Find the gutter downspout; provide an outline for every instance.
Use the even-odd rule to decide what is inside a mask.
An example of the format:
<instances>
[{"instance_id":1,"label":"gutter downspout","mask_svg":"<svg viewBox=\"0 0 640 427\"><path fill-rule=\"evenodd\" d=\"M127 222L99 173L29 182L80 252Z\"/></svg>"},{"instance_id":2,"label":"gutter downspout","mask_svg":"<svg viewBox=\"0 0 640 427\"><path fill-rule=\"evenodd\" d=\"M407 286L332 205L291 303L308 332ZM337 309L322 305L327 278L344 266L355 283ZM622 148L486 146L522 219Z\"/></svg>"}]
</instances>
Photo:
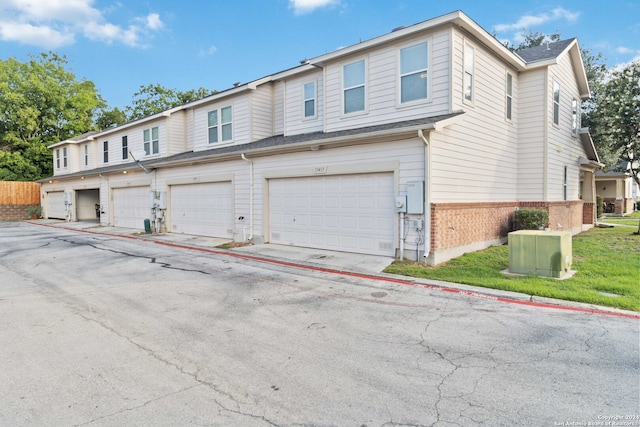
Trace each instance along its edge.
<instances>
[{"instance_id":1,"label":"gutter downspout","mask_svg":"<svg viewBox=\"0 0 640 427\"><path fill-rule=\"evenodd\" d=\"M250 212L249 217L250 215L250 235L247 241L251 241L253 239L254 229L253 215L254 207L254 179L253 162L246 157L244 153L241 153L241 159L249 163L250 183L250 207L249 205Z\"/></svg>"},{"instance_id":2,"label":"gutter downspout","mask_svg":"<svg viewBox=\"0 0 640 427\"><path fill-rule=\"evenodd\" d=\"M424 166L425 170L424 174L425 182L425 212L424 235L424 255L423 255L425 263L428 261L431 254L430 247L431 249L431 168L431 158L429 149L430 145L429 141L424 134L422 129L418 129L418 136L424 143Z\"/></svg>"}]
</instances>

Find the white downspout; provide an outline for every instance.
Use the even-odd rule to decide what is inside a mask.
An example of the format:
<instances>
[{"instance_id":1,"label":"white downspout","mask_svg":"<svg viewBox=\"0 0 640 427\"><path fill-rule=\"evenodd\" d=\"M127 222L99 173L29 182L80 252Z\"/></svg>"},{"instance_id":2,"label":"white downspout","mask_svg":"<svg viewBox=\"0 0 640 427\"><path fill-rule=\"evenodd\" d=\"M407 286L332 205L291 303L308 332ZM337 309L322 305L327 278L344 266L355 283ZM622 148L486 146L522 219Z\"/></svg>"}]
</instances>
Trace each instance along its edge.
<instances>
[{"instance_id":1,"label":"white downspout","mask_svg":"<svg viewBox=\"0 0 640 427\"><path fill-rule=\"evenodd\" d=\"M253 239L254 229L253 215L254 207L254 179L253 162L246 157L244 153L241 153L241 158L245 161L249 163L250 183L249 207L250 211L249 213L250 221L250 235L247 241L251 241Z\"/></svg>"},{"instance_id":2,"label":"white downspout","mask_svg":"<svg viewBox=\"0 0 640 427\"><path fill-rule=\"evenodd\" d=\"M421 129L418 129L418 137L424 142L424 146L425 188L425 212L424 235L424 260L426 263L431 254L430 250L431 246L431 168L431 158L429 150L430 145L429 141Z\"/></svg>"}]
</instances>

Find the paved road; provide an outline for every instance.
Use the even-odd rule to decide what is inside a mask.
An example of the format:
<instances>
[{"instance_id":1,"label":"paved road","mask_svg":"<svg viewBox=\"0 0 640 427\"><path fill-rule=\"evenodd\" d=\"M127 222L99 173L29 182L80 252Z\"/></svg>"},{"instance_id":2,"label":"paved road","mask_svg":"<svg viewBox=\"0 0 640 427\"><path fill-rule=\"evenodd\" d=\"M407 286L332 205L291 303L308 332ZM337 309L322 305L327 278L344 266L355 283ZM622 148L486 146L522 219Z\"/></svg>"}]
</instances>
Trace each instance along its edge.
<instances>
[{"instance_id":1,"label":"paved road","mask_svg":"<svg viewBox=\"0 0 640 427\"><path fill-rule=\"evenodd\" d=\"M640 425L639 409L640 329L637 319L524 306L384 282L301 269L159 245L141 241L17 223L0 223L0 425L104 426L141 425L299 426L382 426L525 425L546 426L606 422L609 417L631 417L627 425Z\"/></svg>"}]
</instances>

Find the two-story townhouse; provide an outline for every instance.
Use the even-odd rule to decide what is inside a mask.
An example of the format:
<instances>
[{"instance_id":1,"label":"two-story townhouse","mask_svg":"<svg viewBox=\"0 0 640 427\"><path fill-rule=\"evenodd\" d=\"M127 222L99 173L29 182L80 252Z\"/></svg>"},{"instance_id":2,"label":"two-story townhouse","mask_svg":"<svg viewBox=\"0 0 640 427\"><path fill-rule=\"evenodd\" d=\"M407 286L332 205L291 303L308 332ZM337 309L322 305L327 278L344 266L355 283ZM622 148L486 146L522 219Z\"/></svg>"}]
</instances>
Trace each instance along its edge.
<instances>
[{"instance_id":1,"label":"two-story townhouse","mask_svg":"<svg viewBox=\"0 0 640 427\"><path fill-rule=\"evenodd\" d=\"M81 169L71 159L67 169L56 168L54 176L41 182L46 216L52 217L54 193L67 193L74 207L86 189L91 188L101 209L100 224L143 229L144 219L154 215L158 228L170 232L212 236L256 243L273 243L420 259L435 264L469 251L504 242L516 209L533 205L550 210L550 228L578 232L595 221L593 173L600 165L588 132L579 126L579 104L590 92L576 39L513 53L463 13L457 11L307 60L294 67L128 124L92 134L83 141L64 141L53 146L55 164L57 150L77 145L80 149L66 154L83 159L83 144L87 144L93 168ZM85 219L72 206L73 219Z\"/></svg>"}]
</instances>

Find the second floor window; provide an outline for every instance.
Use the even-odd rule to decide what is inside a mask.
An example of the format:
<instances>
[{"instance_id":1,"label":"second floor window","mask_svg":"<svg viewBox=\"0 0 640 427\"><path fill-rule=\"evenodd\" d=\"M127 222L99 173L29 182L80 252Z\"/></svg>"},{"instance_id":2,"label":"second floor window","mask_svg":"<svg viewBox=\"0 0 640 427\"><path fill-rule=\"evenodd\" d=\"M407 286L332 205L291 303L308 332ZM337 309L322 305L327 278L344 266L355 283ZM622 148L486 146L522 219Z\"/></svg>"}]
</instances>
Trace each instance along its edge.
<instances>
[{"instance_id":1,"label":"second floor window","mask_svg":"<svg viewBox=\"0 0 640 427\"><path fill-rule=\"evenodd\" d=\"M87 144L83 146L83 152L84 162L84 166L88 166L89 164L89 159L88 146Z\"/></svg>"},{"instance_id":2,"label":"second floor window","mask_svg":"<svg viewBox=\"0 0 640 427\"><path fill-rule=\"evenodd\" d=\"M580 127L580 123L579 106L577 99L573 99L572 102L572 131L573 135L577 135Z\"/></svg>"},{"instance_id":3,"label":"second floor window","mask_svg":"<svg viewBox=\"0 0 640 427\"><path fill-rule=\"evenodd\" d=\"M108 163L109 161L109 152L108 141L104 141L103 144L103 163Z\"/></svg>"},{"instance_id":4,"label":"second floor window","mask_svg":"<svg viewBox=\"0 0 640 427\"><path fill-rule=\"evenodd\" d=\"M512 120L513 96L513 78L512 74L508 73L506 75L506 120Z\"/></svg>"},{"instance_id":5,"label":"second floor window","mask_svg":"<svg viewBox=\"0 0 640 427\"><path fill-rule=\"evenodd\" d=\"M304 85L304 117L307 118L311 117L315 117L316 113L316 86L315 82L311 82Z\"/></svg>"},{"instance_id":6,"label":"second floor window","mask_svg":"<svg viewBox=\"0 0 640 427\"><path fill-rule=\"evenodd\" d=\"M345 65L343 68L343 95L344 113L347 114L365 110L365 60L360 60L360 61Z\"/></svg>"},{"instance_id":7,"label":"second floor window","mask_svg":"<svg viewBox=\"0 0 640 427\"><path fill-rule=\"evenodd\" d=\"M556 82L554 80L553 85L553 122L555 125L559 125L560 109L560 85Z\"/></svg>"},{"instance_id":8,"label":"second floor window","mask_svg":"<svg viewBox=\"0 0 640 427\"><path fill-rule=\"evenodd\" d=\"M60 169L60 164L61 166L60 159L60 149L56 149L56 168L59 169Z\"/></svg>"},{"instance_id":9,"label":"second floor window","mask_svg":"<svg viewBox=\"0 0 640 427\"><path fill-rule=\"evenodd\" d=\"M67 168L68 164L67 155L67 147L64 147L62 152L63 154L63 168Z\"/></svg>"},{"instance_id":10,"label":"second floor window","mask_svg":"<svg viewBox=\"0 0 640 427\"><path fill-rule=\"evenodd\" d=\"M405 48L400 50L400 102L403 103L428 98L428 44L426 42Z\"/></svg>"},{"instance_id":11,"label":"second floor window","mask_svg":"<svg viewBox=\"0 0 640 427\"><path fill-rule=\"evenodd\" d=\"M474 82L474 48L468 44L465 44L464 49L464 92L464 100L466 101L473 102Z\"/></svg>"},{"instance_id":12,"label":"second floor window","mask_svg":"<svg viewBox=\"0 0 640 427\"><path fill-rule=\"evenodd\" d=\"M158 127L154 127L150 129L145 129L143 133L144 147L145 155L155 154L159 154L159 134Z\"/></svg>"},{"instance_id":13,"label":"second floor window","mask_svg":"<svg viewBox=\"0 0 640 427\"><path fill-rule=\"evenodd\" d=\"M232 121L232 107L228 106L220 109L221 110L215 110L208 112L208 141L210 144L219 142L220 141L225 142L233 140Z\"/></svg>"},{"instance_id":14,"label":"second floor window","mask_svg":"<svg viewBox=\"0 0 640 427\"><path fill-rule=\"evenodd\" d=\"M122 139L122 159L125 160L128 158L128 136L123 136Z\"/></svg>"}]
</instances>

